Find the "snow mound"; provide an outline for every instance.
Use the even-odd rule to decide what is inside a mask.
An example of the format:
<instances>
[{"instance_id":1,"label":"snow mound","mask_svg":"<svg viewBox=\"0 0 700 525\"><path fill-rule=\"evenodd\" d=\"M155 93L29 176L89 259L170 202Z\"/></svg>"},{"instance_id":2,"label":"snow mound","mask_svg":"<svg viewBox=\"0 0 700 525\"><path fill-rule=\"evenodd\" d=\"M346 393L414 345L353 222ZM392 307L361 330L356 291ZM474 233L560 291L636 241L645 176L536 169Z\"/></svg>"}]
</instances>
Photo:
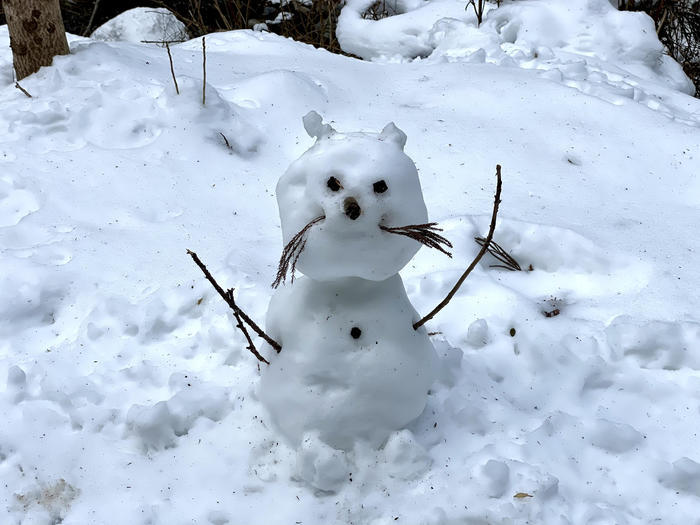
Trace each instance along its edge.
<instances>
[{"instance_id":1,"label":"snow mound","mask_svg":"<svg viewBox=\"0 0 700 525\"><path fill-rule=\"evenodd\" d=\"M137 43L144 41L173 41L188 40L189 38L185 25L179 20L167 8L151 8L137 7L123 12L94 30L90 37L94 40L111 42L118 41Z\"/></svg>"},{"instance_id":2,"label":"snow mound","mask_svg":"<svg viewBox=\"0 0 700 525\"><path fill-rule=\"evenodd\" d=\"M427 393L434 378L434 350L423 328L414 331L412 324L419 319L405 293L399 274L380 282L351 278L321 282L302 277L292 285L280 288L271 301L266 324L269 335L281 344L283 350L272 358L271 365L264 370L258 391L275 424L291 444L298 445L306 433L316 431L323 442L334 448L350 450L358 440L381 446L393 431L400 429L420 415L425 405Z\"/></svg>"},{"instance_id":3,"label":"snow mound","mask_svg":"<svg viewBox=\"0 0 700 525\"><path fill-rule=\"evenodd\" d=\"M673 94L677 90L693 95L694 86L674 60L664 53L664 47L657 38L654 23L648 15L638 12L619 11L607 0L529 0L503 4L500 8L487 3L483 22L478 28L472 7L463 8L463 3L450 0L435 0L418 3L400 3L403 7L392 16L378 20L365 19L362 15L373 2L366 0L353 0L344 7L339 20L337 33L339 42L345 51L369 60L401 61L425 58L428 63L443 61L474 63L486 63L532 70L543 77L619 105L631 100L693 125L700 125L699 117Z\"/></svg>"},{"instance_id":4,"label":"snow mound","mask_svg":"<svg viewBox=\"0 0 700 525\"><path fill-rule=\"evenodd\" d=\"M231 152L241 155L255 154L263 138L252 124L246 121L236 105L225 100L213 85L206 85L206 104L202 106L202 80L182 75L177 76L179 95L176 91L166 60L159 64L145 60L135 74L113 78L105 72L112 64L120 64L126 68L125 58L110 44L80 42L74 46L70 61L57 57L55 61L56 67L43 69L25 81L25 86L35 95L19 108L7 114L9 137L32 136L32 146L37 152L78 150L88 143L102 148L123 150L145 147L155 142L163 133L173 135L173 121L187 127L224 147L224 136ZM104 73L108 80L94 76L95 70ZM74 92L74 85L79 83L82 89Z\"/></svg>"},{"instance_id":5,"label":"snow mound","mask_svg":"<svg viewBox=\"0 0 700 525\"><path fill-rule=\"evenodd\" d=\"M182 390L166 401L161 401L152 406L133 405L128 412L126 420L129 429L139 440L144 451L174 447L178 437L186 435L191 429L199 418L206 418L215 421L221 420L231 409L227 389L216 387L186 383L184 378Z\"/></svg>"}]
</instances>

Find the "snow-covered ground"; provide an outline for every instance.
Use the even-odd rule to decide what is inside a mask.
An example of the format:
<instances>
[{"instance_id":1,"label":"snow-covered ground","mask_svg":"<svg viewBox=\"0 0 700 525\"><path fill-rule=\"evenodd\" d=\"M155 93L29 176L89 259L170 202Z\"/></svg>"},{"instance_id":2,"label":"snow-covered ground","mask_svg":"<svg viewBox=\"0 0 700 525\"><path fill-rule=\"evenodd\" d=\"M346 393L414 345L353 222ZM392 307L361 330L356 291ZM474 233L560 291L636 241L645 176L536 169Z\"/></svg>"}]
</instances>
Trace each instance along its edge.
<instances>
[{"instance_id":1,"label":"snow-covered ground","mask_svg":"<svg viewBox=\"0 0 700 525\"><path fill-rule=\"evenodd\" d=\"M349 2L338 32L344 47L373 61L335 55L270 34L241 31L208 35L206 103L203 107L201 38L171 47L180 93L176 95L165 50L155 46L72 38L70 54L22 82L32 99L14 87L6 26L0 32L0 523L45 524L450 524L700 524L700 286L697 226L700 222L700 109L677 65L662 55L650 21L639 14L617 13L606 0L523 0L491 10L480 29L462 1L402 2L397 16L378 22L356 17L361 2ZM531 271L509 272L481 263L446 309L427 325L440 357L440 372L422 416L378 451L361 445L346 454L311 441L294 450L271 425L256 392L261 374L227 308L184 251L195 250L224 286L236 288L238 304L263 322L282 245L274 187L288 165L312 144L300 119L312 109L341 131L380 130L391 120L409 135L405 150L418 166L429 216L440 223L454 246L454 258L423 248L401 273L414 307L424 314L441 300L479 248L472 237L486 233L493 200L495 164L503 165L503 196L495 240ZM333 493L313 489L341 475Z\"/></svg>"}]
</instances>

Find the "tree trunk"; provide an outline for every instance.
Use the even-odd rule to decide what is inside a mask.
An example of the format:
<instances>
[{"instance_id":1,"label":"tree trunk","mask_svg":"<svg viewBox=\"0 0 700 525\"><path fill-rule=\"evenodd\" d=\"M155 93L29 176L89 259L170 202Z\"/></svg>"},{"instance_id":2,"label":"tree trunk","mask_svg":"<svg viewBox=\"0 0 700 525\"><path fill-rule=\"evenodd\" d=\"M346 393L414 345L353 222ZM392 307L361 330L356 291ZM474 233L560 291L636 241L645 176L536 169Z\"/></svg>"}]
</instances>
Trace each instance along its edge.
<instances>
[{"instance_id":1,"label":"tree trunk","mask_svg":"<svg viewBox=\"0 0 700 525\"><path fill-rule=\"evenodd\" d=\"M50 66L54 56L68 54L69 50L58 0L2 0L2 5L8 25L14 65L18 81L37 71L41 66Z\"/></svg>"}]
</instances>

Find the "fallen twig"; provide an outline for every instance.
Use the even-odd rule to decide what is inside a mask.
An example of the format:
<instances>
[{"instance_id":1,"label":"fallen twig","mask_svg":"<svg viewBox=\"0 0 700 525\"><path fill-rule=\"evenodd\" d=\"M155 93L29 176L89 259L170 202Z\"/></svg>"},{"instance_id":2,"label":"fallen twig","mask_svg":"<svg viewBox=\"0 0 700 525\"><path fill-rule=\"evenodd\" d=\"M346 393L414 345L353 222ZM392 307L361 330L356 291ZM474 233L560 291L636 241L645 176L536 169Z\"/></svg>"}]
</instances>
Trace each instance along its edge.
<instances>
[{"instance_id":1,"label":"fallen twig","mask_svg":"<svg viewBox=\"0 0 700 525\"><path fill-rule=\"evenodd\" d=\"M233 314L237 322L236 327L240 329L246 339L248 343L247 349L256 356L257 360L270 364L265 358L260 355L255 346L246 327L244 325L239 312L237 309L233 309ZM226 302L230 305L235 303L233 295L233 289L228 289L226 292L226 296L230 300Z\"/></svg>"},{"instance_id":2,"label":"fallen twig","mask_svg":"<svg viewBox=\"0 0 700 525\"><path fill-rule=\"evenodd\" d=\"M248 324L253 330L273 348L279 353L281 350L281 345L276 341L267 335L235 302L232 288L225 292L213 277L206 267L201 261L195 252L187 250L187 252L202 271L205 276L228 305L232 309L237 320L241 324L241 320ZM249 343L249 348L254 355L261 361L270 364L267 360L258 353L251 341L249 335L242 329Z\"/></svg>"},{"instance_id":3,"label":"fallen twig","mask_svg":"<svg viewBox=\"0 0 700 525\"><path fill-rule=\"evenodd\" d=\"M222 137L226 146L229 150L231 150L233 149L226 136L221 132L219 132L219 133Z\"/></svg>"},{"instance_id":4,"label":"fallen twig","mask_svg":"<svg viewBox=\"0 0 700 525\"><path fill-rule=\"evenodd\" d=\"M18 89L29 98L33 98L31 94L26 90L16 81L15 82L15 87Z\"/></svg>"},{"instance_id":5,"label":"fallen twig","mask_svg":"<svg viewBox=\"0 0 700 525\"><path fill-rule=\"evenodd\" d=\"M501 166L497 164L496 171L497 182L492 215L489 231L484 243L480 251L476 257L458 280L454 286L443 300L428 314L414 324L412 328L417 329L435 316L441 309L445 307L456 293L471 272L476 266L487 250L492 240L496 225L496 221L500 202L500 197L502 184L501 173Z\"/></svg>"},{"instance_id":6,"label":"fallen twig","mask_svg":"<svg viewBox=\"0 0 700 525\"><path fill-rule=\"evenodd\" d=\"M503 268L512 271L522 271L522 269L517 261L506 251L498 244L492 240L487 249L490 254L499 261L503 263L502 265L490 265L490 267ZM486 241L486 239L482 237L475 237L476 244L483 246Z\"/></svg>"}]
</instances>

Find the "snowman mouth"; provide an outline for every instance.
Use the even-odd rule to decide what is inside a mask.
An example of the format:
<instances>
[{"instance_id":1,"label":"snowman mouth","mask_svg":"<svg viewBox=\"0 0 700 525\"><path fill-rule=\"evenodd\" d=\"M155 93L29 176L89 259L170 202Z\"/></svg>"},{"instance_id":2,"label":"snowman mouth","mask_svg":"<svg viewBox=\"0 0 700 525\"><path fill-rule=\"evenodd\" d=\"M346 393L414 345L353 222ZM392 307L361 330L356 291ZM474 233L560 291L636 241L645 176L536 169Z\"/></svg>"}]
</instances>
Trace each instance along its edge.
<instances>
[{"instance_id":1,"label":"snowman mouth","mask_svg":"<svg viewBox=\"0 0 700 525\"><path fill-rule=\"evenodd\" d=\"M272 288L276 288L281 284L285 283L287 274L290 273L290 281L294 283L294 272L299 258L305 247L307 239L306 234L314 225L326 219L324 214L313 219L296 234L287 244L284 248L280 259L275 280L272 284Z\"/></svg>"},{"instance_id":2,"label":"snowman mouth","mask_svg":"<svg viewBox=\"0 0 700 525\"><path fill-rule=\"evenodd\" d=\"M451 258L452 254L444 248L452 248L453 246L450 241L438 233L444 230L438 227L436 222L429 223L414 225L409 225L398 227L388 227L380 224L379 227L384 232L405 236L415 240L428 247L436 249Z\"/></svg>"}]
</instances>

